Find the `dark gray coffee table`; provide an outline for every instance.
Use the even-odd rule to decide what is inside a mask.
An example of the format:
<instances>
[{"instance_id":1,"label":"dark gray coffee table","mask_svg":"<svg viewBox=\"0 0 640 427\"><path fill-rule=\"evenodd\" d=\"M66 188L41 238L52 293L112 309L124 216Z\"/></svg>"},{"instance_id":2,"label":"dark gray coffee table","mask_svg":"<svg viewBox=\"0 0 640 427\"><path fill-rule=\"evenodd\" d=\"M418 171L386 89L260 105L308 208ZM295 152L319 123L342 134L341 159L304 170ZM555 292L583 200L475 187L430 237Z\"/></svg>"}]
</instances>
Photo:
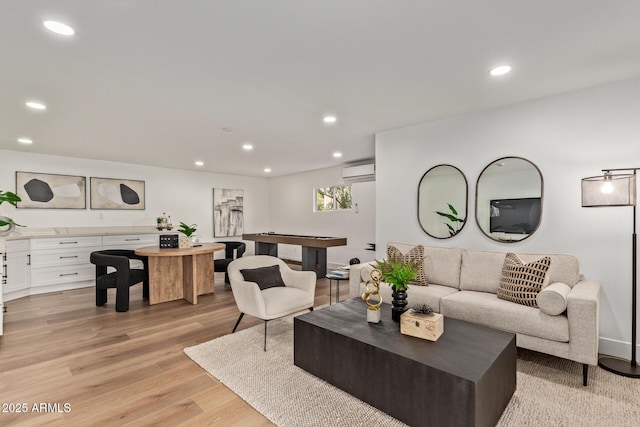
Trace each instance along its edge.
<instances>
[{"instance_id":1,"label":"dark gray coffee table","mask_svg":"<svg viewBox=\"0 0 640 427\"><path fill-rule=\"evenodd\" d=\"M495 426L516 388L516 349L515 334L500 331L455 319L445 318L444 333L435 343L399 333L399 324L391 320L390 305L382 304L382 321L377 324L366 323L366 305L361 299L353 299L295 317L294 322L294 364L411 426Z\"/></svg>"}]
</instances>

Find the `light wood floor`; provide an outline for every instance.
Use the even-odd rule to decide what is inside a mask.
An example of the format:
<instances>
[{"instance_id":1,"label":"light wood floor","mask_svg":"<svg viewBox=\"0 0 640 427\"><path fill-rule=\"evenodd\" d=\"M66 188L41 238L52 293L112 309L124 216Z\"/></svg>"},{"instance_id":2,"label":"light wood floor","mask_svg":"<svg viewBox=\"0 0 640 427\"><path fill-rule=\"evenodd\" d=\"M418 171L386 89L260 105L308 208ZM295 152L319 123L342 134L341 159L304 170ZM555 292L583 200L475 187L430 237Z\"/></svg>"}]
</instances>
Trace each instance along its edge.
<instances>
[{"instance_id":1,"label":"light wood floor","mask_svg":"<svg viewBox=\"0 0 640 427\"><path fill-rule=\"evenodd\" d=\"M94 289L90 288L32 296L8 302L4 325L4 336L0 337L0 402L3 406L0 410L16 410L15 405L26 406L26 413L0 412L0 426L96 426L147 425L224 426L272 426L269 421L188 358L183 352L184 348L230 333L239 314L229 286L222 284L222 275L216 274L215 294L198 297L198 305L177 301L150 306L142 298L140 284L131 289L130 311L118 314L114 309L115 293L110 290L108 304L102 307L96 307ZM316 306L328 303L328 280L320 279L316 289ZM260 320L245 315L239 330L260 324ZM342 282L342 299L348 296L348 287ZM43 409L47 412L38 412L34 409Z\"/></svg>"}]
</instances>

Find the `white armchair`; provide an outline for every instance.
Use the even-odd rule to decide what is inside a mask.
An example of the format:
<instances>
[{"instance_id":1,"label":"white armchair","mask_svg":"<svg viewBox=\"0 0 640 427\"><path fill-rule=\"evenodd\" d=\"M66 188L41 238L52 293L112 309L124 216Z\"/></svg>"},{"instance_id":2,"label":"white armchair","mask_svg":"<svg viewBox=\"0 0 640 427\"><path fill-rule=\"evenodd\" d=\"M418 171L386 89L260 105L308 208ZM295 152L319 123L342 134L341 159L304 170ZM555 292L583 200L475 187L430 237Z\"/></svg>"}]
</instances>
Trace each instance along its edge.
<instances>
[{"instance_id":1,"label":"white armchair","mask_svg":"<svg viewBox=\"0 0 640 427\"><path fill-rule=\"evenodd\" d=\"M247 314L264 320L264 350L266 350L267 321L307 309L313 311L313 307L315 295L316 275L314 271L297 271L290 268L279 258L263 255L258 255L239 258L231 262L228 267L228 273L233 295L240 313L239 317L231 333L235 332L244 315ZM257 282L245 280L241 270L268 267L278 265L284 286L280 286L261 289Z\"/></svg>"}]
</instances>

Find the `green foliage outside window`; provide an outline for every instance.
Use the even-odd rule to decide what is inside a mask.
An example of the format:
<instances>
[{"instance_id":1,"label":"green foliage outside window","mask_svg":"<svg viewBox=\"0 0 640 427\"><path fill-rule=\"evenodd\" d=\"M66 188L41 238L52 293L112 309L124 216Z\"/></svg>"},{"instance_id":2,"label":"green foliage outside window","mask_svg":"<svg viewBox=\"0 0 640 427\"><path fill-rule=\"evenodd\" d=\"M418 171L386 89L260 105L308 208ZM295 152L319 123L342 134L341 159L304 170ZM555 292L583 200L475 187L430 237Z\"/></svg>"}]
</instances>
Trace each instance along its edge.
<instances>
[{"instance_id":1,"label":"green foliage outside window","mask_svg":"<svg viewBox=\"0 0 640 427\"><path fill-rule=\"evenodd\" d=\"M350 185L346 186L337 186L315 189L315 198L316 202L315 211L326 211L347 210L352 208L352 189Z\"/></svg>"}]
</instances>

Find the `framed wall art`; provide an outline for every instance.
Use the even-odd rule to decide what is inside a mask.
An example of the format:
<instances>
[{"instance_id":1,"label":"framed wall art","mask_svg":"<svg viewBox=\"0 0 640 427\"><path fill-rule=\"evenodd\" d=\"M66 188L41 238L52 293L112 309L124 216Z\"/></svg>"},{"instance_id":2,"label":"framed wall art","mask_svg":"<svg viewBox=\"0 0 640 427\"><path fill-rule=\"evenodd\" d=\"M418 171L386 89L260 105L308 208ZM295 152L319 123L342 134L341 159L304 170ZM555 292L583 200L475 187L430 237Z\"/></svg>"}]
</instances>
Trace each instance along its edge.
<instances>
[{"instance_id":1,"label":"framed wall art","mask_svg":"<svg viewBox=\"0 0 640 427\"><path fill-rule=\"evenodd\" d=\"M243 233L243 196L244 190L240 189L214 189L213 190L214 230L214 237L224 237L241 236Z\"/></svg>"},{"instance_id":2,"label":"framed wall art","mask_svg":"<svg viewBox=\"0 0 640 427\"><path fill-rule=\"evenodd\" d=\"M86 209L86 177L79 176L16 171L16 194L21 198L21 202L18 202L17 208L55 209Z\"/></svg>"},{"instance_id":3,"label":"framed wall art","mask_svg":"<svg viewBox=\"0 0 640 427\"><path fill-rule=\"evenodd\" d=\"M121 179L90 177L90 209L113 210L145 210L145 181Z\"/></svg>"}]
</instances>

